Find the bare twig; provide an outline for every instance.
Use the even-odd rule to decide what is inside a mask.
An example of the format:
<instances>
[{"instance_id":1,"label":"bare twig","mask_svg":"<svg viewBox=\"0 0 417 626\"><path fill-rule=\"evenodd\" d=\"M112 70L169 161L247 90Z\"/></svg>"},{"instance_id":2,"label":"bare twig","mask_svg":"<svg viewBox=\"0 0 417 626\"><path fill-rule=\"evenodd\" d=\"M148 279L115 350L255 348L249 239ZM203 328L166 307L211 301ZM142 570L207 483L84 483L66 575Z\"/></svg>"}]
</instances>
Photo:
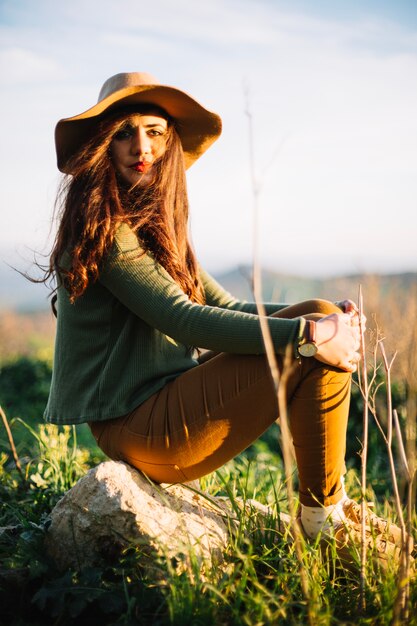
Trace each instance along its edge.
<instances>
[{"instance_id":1,"label":"bare twig","mask_svg":"<svg viewBox=\"0 0 417 626\"><path fill-rule=\"evenodd\" d=\"M366 586L366 529L365 525L366 513L366 488L368 441L368 424L369 416L368 412L369 394L368 379L366 357L365 330L362 322L363 308L363 297L361 285L359 287L359 322L361 341L361 362L362 366L361 370L362 380L361 389L364 400L363 407L363 444L361 456L361 552L360 575L360 607L363 612L366 607L365 592Z\"/></svg>"},{"instance_id":2,"label":"bare twig","mask_svg":"<svg viewBox=\"0 0 417 626\"><path fill-rule=\"evenodd\" d=\"M5 413L0 405L0 413L7 435L13 458L17 469L23 479L24 479L24 475L18 456L11 430Z\"/></svg>"},{"instance_id":3,"label":"bare twig","mask_svg":"<svg viewBox=\"0 0 417 626\"><path fill-rule=\"evenodd\" d=\"M407 484L407 518L406 522L407 534L407 541L405 553L405 575L407 580L406 585L406 598L405 605L402 610L402 614L403 624L409 620L410 610L410 587L411 565L412 537L412 512L414 509L413 505L414 485L415 478L414 459L410 458L408 464L409 472Z\"/></svg>"},{"instance_id":4,"label":"bare twig","mask_svg":"<svg viewBox=\"0 0 417 626\"><path fill-rule=\"evenodd\" d=\"M278 401L281 431L282 435L282 447L286 480L286 486L292 534L297 558L300 566L300 581L304 597L307 603L309 623L312 626L316 625L316 614L314 598L310 590L308 577L303 557L304 540L297 522L297 513L293 485L292 461L291 446L291 438L288 417L286 392L288 379L292 372L295 364L291 358L291 354L287 351L284 362L280 383L278 389Z\"/></svg>"},{"instance_id":5,"label":"bare twig","mask_svg":"<svg viewBox=\"0 0 417 626\"><path fill-rule=\"evenodd\" d=\"M398 592L394 605L394 613L392 622L392 626L398 626L403 623L404 616L408 614L409 594L410 559L409 550L409 543L411 539L408 534L411 528L407 530L404 519L399 492L397 476L392 449L393 419L395 422L396 430L399 441L400 455L401 457L401 450L404 450L401 431L396 413L392 409L391 380L391 368L396 355L388 362L383 342L380 342L380 347L387 379L387 436L384 437L387 448L389 462L394 492L394 496L397 513L401 531L401 552L400 565L398 575ZM408 485L412 484L412 478L409 471L407 459L403 454L402 459L406 472Z\"/></svg>"},{"instance_id":6,"label":"bare twig","mask_svg":"<svg viewBox=\"0 0 417 626\"><path fill-rule=\"evenodd\" d=\"M254 297L260 319L260 326L267 359L277 397L282 437L282 446L286 479L286 485L290 518L296 553L299 563L301 588L307 604L308 618L310 626L316 625L316 617L313 605L307 572L303 557L303 538L296 520L296 508L292 480L292 469L291 440L287 412L286 385L291 369L291 358L288 352L285 358L281 375L279 371L278 364L263 302L262 294L261 273L258 249L259 203L260 186L257 180L255 171L253 125L252 115L250 110L248 92L246 91L246 113L248 120L250 159L250 169L252 185L253 205L253 289Z\"/></svg>"},{"instance_id":7,"label":"bare twig","mask_svg":"<svg viewBox=\"0 0 417 626\"><path fill-rule=\"evenodd\" d=\"M396 355L388 362L383 342L380 342L380 348L383 360L387 383L387 434L384 438L386 444L390 468L394 491L394 496L396 508L402 534L403 549L405 544L406 531L398 487L398 484L394 459L392 451L392 431L393 413L392 406L391 383L391 367Z\"/></svg>"},{"instance_id":8,"label":"bare twig","mask_svg":"<svg viewBox=\"0 0 417 626\"><path fill-rule=\"evenodd\" d=\"M376 396L381 384L377 385L371 396L368 377L363 375L361 389L364 400L364 440L367 441L368 421L368 410L372 413L376 424L386 445L394 493L394 499L401 532L401 554L398 575L398 592L394 605L394 612L392 626L398 626L404 622L405 616L409 614L409 584L410 568L411 514L408 518L410 522L406 528L398 485L398 480L392 447L393 431L393 421L398 437L401 462L406 471L410 499L412 479L404 449L401 431L396 413L392 407L391 380L391 369L397 353L388 361L383 341L377 333L374 354L374 370L373 383L375 387L377 362L376 353L380 348L385 373L386 383L387 426L385 431L378 417L376 407ZM366 454L362 457L362 536L361 569L361 609L365 608L363 596L365 590L364 563L364 528L365 516L364 512L366 484ZM367 446L363 445L366 453Z\"/></svg>"},{"instance_id":9,"label":"bare twig","mask_svg":"<svg viewBox=\"0 0 417 626\"><path fill-rule=\"evenodd\" d=\"M401 431L401 427L399 421L398 414L396 408L393 411L393 417L394 425L398 440L398 449L402 466L407 476L407 480L412 480L412 478L406 454Z\"/></svg>"},{"instance_id":10,"label":"bare twig","mask_svg":"<svg viewBox=\"0 0 417 626\"><path fill-rule=\"evenodd\" d=\"M253 127L252 115L250 111L248 100L248 93L246 93L246 107L245 112L248 118L249 148L250 170L252 186L253 204L253 270L252 285L255 301L260 319L260 323L262 335L276 392L278 392L279 380L279 372L272 339L269 331L268 322L262 296L262 289L261 268L259 258L259 202L260 186L257 181L255 170Z\"/></svg>"}]
</instances>

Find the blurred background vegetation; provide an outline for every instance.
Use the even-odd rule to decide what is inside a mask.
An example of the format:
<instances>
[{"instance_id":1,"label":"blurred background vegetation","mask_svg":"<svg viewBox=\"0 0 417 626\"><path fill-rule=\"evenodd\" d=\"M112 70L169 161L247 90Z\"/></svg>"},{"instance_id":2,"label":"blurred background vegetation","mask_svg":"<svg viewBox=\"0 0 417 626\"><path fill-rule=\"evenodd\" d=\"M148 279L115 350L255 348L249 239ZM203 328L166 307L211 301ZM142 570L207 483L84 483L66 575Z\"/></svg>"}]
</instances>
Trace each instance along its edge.
<instances>
[{"instance_id":1,"label":"blurred background vegetation","mask_svg":"<svg viewBox=\"0 0 417 626\"><path fill-rule=\"evenodd\" d=\"M392 387L393 403L409 440L415 440L415 424L417 387L417 274L410 273L387 276L352 276L318 280L287 276L265 271L263 275L263 291L265 300L291 303L316 296L336 300L348 297L357 301L360 284L364 299L364 311L368 319L367 344L370 371L374 368L373 350L377 336L384 337L384 343L389 359L396 354L392 370ZM52 371L55 320L44 299L43 309L37 302L33 310L0 308L0 403L11 424L19 456L29 455L33 439L31 433L17 418L24 420L31 428L43 422L42 416L47 400ZM347 465L357 470L360 466L363 405L359 389L354 381L352 396L347 447ZM377 427L371 419L370 424L369 457L368 467L373 476L378 477L378 484L373 487L380 492L390 489L385 447ZM250 268L241 268L218 277L219 281L238 298L250 299ZM266 432L260 440L246 451L247 458L252 458L264 447L272 451L278 450L279 428L275 426ZM386 392L383 369L379 366L373 388L379 387L375 402L382 425L386 422ZM76 427L77 442L97 453L97 448L87 425ZM0 432L0 452L9 453L9 445L3 427Z\"/></svg>"},{"instance_id":2,"label":"blurred background vegetation","mask_svg":"<svg viewBox=\"0 0 417 626\"><path fill-rule=\"evenodd\" d=\"M307 623L307 617L300 601L299 564L284 539L277 540L273 533L239 534L243 544L233 545L229 555L234 576L226 576L213 570L213 580L206 586L190 584L187 577L169 576L163 585L146 580L135 559L141 548L129 550L115 566L60 573L46 555L43 542L50 512L62 495L93 467L106 458L96 445L87 425L57 427L43 422L43 413L47 400L52 372L55 319L46 305L45 290L42 302L30 301L19 291L19 304L3 294L0 279L0 404L8 418L22 468L19 472L12 455L5 428L0 424L0 623L40 626L72 623L131 624L224 624ZM372 390L381 426L386 426L386 383L379 356L374 359L374 346L382 336L389 360L397 352L392 369L393 405L396 409L410 449L415 443L417 352L417 274L389 276L356 276L317 281L263 272L264 300L289 303L315 297L337 300L348 298L356 300L361 284L368 323L367 337L369 372L375 375ZM250 498L285 510L287 504L279 427L275 424L241 455L201 481L202 490L213 495ZM398 586L395 576L375 572L369 580L366 612L358 622L357 613L359 588L357 579L332 580L331 568L319 566L319 555L310 548L305 556L311 564L311 582L320 601L317 605L317 624L390 624ZM374 421L370 417L367 498L381 504L377 512L393 522L392 481L389 471L386 446ZM347 440L347 489L352 497L359 497L360 456L363 425L363 404L359 388L354 381ZM250 300L250 271L245 267L217 278L230 292ZM405 480L398 453L394 450L400 492L404 502ZM416 606L416 589L413 585L410 606ZM394 436L394 449L399 440Z\"/></svg>"}]
</instances>

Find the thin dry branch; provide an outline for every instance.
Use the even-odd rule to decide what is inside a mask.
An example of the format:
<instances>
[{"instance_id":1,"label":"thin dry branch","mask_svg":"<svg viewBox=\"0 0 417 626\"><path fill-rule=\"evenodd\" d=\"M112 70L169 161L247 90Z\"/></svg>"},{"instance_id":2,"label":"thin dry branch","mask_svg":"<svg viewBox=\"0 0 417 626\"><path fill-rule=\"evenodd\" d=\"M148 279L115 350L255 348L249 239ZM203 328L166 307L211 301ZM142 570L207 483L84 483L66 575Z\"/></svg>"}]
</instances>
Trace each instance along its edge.
<instances>
[{"instance_id":1,"label":"thin dry branch","mask_svg":"<svg viewBox=\"0 0 417 626\"><path fill-rule=\"evenodd\" d=\"M2 407L0 405L0 415L2 419L7 435L10 447L15 464L18 471L24 480L24 475L19 459L10 427L5 413Z\"/></svg>"},{"instance_id":2,"label":"thin dry branch","mask_svg":"<svg viewBox=\"0 0 417 626\"><path fill-rule=\"evenodd\" d=\"M279 369L277 360L271 336L262 296L261 273L258 248L259 204L260 185L257 180L255 172L253 128L253 122L248 100L248 93L246 90L246 107L245 112L248 118L250 169L252 185L253 205L253 292L255 301L260 319L260 327L265 349L268 364L271 374L277 398L282 438L282 444L286 481L286 485L290 518L296 553L299 562L301 587L307 606L309 625L314 626L316 622L316 613L313 605L306 566L303 557L303 538L296 519L296 508L292 480L292 470L291 439L287 413L286 385L291 368L289 356L287 354L281 375Z\"/></svg>"},{"instance_id":3,"label":"thin dry branch","mask_svg":"<svg viewBox=\"0 0 417 626\"><path fill-rule=\"evenodd\" d=\"M405 471L408 481L411 481L413 478L412 473L410 469L404 446L400 423L399 422L398 414L396 409L394 409L393 412L394 425L396 433L398 440L398 449L401 462L404 471Z\"/></svg>"},{"instance_id":4,"label":"thin dry branch","mask_svg":"<svg viewBox=\"0 0 417 626\"><path fill-rule=\"evenodd\" d=\"M396 626L402 624L409 613L409 583L411 563L410 555L411 535L411 515L409 510L406 527L401 502L398 485L398 479L392 447L393 431L394 425L400 443L399 447L402 464L406 470L408 489L408 499L411 503L412 495L412 478L404 448L401 431L396 413L392 406L391 381L391 368L396 357L396 353L388 360L383 342L377 329L377 335L373 355L374 363L372 380L373 390L371 395L368 377L366 372L365 349L363 341L362 364L362 382L360 386L364 402L364 442L367 442L368 422L368 412L372 414L386 446L394 494L394 500L401 531L401 554L398 575L398 593L394 603L394 613L391 625ZM377 415L376 402L376 396L382 384L376 385L376 372L379 367L377 357L378 348L381 352L383 365L385 373L387 416L387 426L385 431ZM364 514L366 483L366 466L367 444L364 444L362 460L362 543L365 518ZM364 570L362 570L364 563L364 544L362 544L361 563L361 609L365 608L364 598L365 586ZM360 311L363 304L360 292Z\"/></svg>"},{"instance_id":5,"label":"thin dry branch","mask_svg":"<svg viewBox=\"0 0 417 626\"><path fill-rule=\"evenodd\" d=\"M278 387L278 401L282 439L283 443L282 447L286 480L286 486L292 534L297 558L300 566L300 578L303 594L307 602L309 622L310 626L316 625L316 603L310 589L308 577L303 557L304 549L304 539L297 521L297 512L293 484L291 444L291 436L290 432L287 408L287 399L286 394L288 379L292 372L294 367L294 362L288 350L284 362L280 383Z\"/></svg>"},{"instance_id":6,"label":"thin dry branch","mask_svg":"<svg viewBox=\"0 0 417 626\"><path fill-rule=\"evenodd\" d=\"M361 344L360 350L361 352L361 370L360 372L362 380L361 389L364 400L363 407L363 444L361 456L361 552L360 575L360 606L362 613L366 607L365 593L366 587L366 528L365 524L366 514L366 500L365 502L367 484L366 480L367 472L368 434L369 413L368 415L369 392L366 356L365 329L362 322L363 310L363 297L361 285L359 287L359 321Z\"/></svg>"},{"instance_id":7,"label":"thin dry branch","mask_svg":"<svg viewBox=\"0 0 417 626\"><path fill-rule=\"evenodd\" d=\"M397 514L401 530L401 553L400 564L398 574L398 592L394 604L394 614L392 622L392 626L398 626L403 623L404 618L409 612L408 608L409 602L409 589L410 567L411 565L409 552L410 538L408 534L404 518L399 492L397 475L392 448L392 442L393 422L394 418L392 406L391 383L391 368L396 355L388 362L383 342L381 340L380 347L386 375L387 387L387 436L384 437L386 444L391 474L394 492L394 497ZM410 474L406 457L405 460L405 465L408 481L410 483ZM397 434L401 443L399 448L403 447L401 430L398 426Z\"/></svg>"}]
</instances>

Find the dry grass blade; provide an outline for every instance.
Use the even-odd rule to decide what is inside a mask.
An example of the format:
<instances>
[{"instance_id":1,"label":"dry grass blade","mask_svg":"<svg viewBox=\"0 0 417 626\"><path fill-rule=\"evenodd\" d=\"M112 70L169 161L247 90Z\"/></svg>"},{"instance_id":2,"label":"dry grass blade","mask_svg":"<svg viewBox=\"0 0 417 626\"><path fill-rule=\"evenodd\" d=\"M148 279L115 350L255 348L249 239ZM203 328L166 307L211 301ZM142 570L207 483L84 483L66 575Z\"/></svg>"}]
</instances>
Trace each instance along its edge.
<instances>
[{"instance_id":1,"label":"dry grass blade","mask_svg":"<svg viewBox=\"0 0 417 626\"><path fill-rule=\"evenodd\" d=\"M362 474L361 479L362 501L362 540L361 563L361 609L365 611L365 589L366 585L365 568L366 563L364 537L365 523L366 466L368 446L368 416L370 410L373 415L376 424L386 446L394 494L394 500L401 531L401 554L398 575L398 591L394 604L394 613L391 625L396 626L405 623L409 612L409 585L411 562L410 556L411 528L412 476L409 467L409 461L406 456L403 443L401 430L398 419L392 405L391 369L397 353L395 353L390 362L386 354L384 345L377 328L377 337L374 352L374 373L371 379L371 386L376 383L376 371L378 367L376 355L379 347L381 352L386 382L387 427L385 432L376 410L376 394L381 384L378 384L371 396L366 366L364 337L361 328L362 348L362 367L360 388L364 401L364 440L362 456ZM409 511L407 527L404 518L398 484L398 473L396 467L392 448L393 432L394 424L399 444L400 459L405 472L408 488ZM362 292L359 293L360 313L363 309Z\"/></svg>"},{"instance_id":2,"label":"dry grass blade","mask_svg":"<svg viewBox=\"0 0 417 626\"><path fill-rule=\"evenodd\" d=\"M394 357L389 363L382 340L380 343L380 348L383 359L384 367L386 375L387 387L387 434L384 438L386 444L390 468L394 491L395 504L402 534L402 544L403 550L407 541L406 536L406 531L398 486L397 474L392 449L393 413L392 406L391 383L391 369ZM406 468L408 473L408 465L407 463Z\"/></svg>"},{"instance_id":3,"label":"dry grass blade","mask_svg":"<svg viewBox=\"0 0 417 626\"><path fill-rule=\"evenodd\" d=\"M408 515L409 525L407 529L404 519L399 491L397 474L392 449L393 420L399 443L400 457L406 474L408 489L408 501L410 497L413 476L411 476L408 462L405 454L401 430L396 412L392 408L391 381L391 368L396 355L389 362L387 358L383 342L381 340L380 347L383 360L387 383L387 435L384 439L387 447L388 456L394 492L395 503L399 522L401 530L401 539L402 547L400 564L398 574L398 592L394 604L394 614L391 622L392 626L398 626L408 620L410 596L409 583L411 568L410 552L409 548L411 540L411 514ZM407 506L411 506L410 500Z\"/></svg>"},{"instance_id":4,"label":"dry grass blade","mask_svg":"<svg viewBox=\"0 0 417 626\"><path fill-rule=\"evenodd\" d=\"M24 476L20 462L18 456L11 430L5 413L0 405L0 413L7 435L12 454L16 467L20 474L24 481Z\"/></svg>"},{"instance_id":5,"label":"dry grass blade","mask_svg":"<svg viewBox=\"0 0 417 626\"><path fill-rule=\"evenodd\" d=\"M292 480L292 449L290 432L287 415L286 383L291 369L291 360L287 352L282 373L280 373L263 303L261 273L258 249L259 201L260 187L255 176L254 149L252 116L248 102L248 93L246 93L246 113L248 120L250 159L250 168L252 184L253 202L253 292L255 301L260 319L260 326L267 359L277 396L282 437L282 444L286 481L287 496L292 529L299 566L301 587L307 606L308 617L310 626L314 626L317 622L309 585L307 572L303 557L303 538L296 520L296 508Z\"/></svg>"},{"instance_id":6,"label":"dry grass blade","mask_svg":"<svg viewBox=\"0 0 417 626\"><path fill-rule=\"evenodd\" d=\"M369 393L366 357L365 329L362 322L363 308L363 297L361 285L359 288L359 295L358 299L359 307L359 320L361 343L360 352L361 350L361 368L360 370L362 395L364 400L363 405L363 444L361 456L361 552L360 575L360 608L363 613L366 607L365 595L366 585L366 530L365 526L366 514L366 502L365 498L367 483L367 465L368 443L368 426L369 414L368 410L369 400Z\"/></svg>"},{"instance_id":7,"label":"dry grass blade","mask_svg":"<svg viewBox=\"0 0 417 626\"><path fill-rule=\"evenodd\" d=\"M405 616L409 614L409 583L411 563L410 557L411 527L411 515L409 515L409 525L407 529L404 518L398 484L398 473L396 467L392 448L393 428L394 423L399 444L400 460L405 471L409 494L411 494L412 477L409 468L409 464L405 454L401 430L397 416L392 406L391 379L391 369L397 353L395 353L390 362L387 357L383 341L377 337L374 354L374 358L379 347L381 352L386 381L387 428L385 433L382 425L377 415L376 408L375 391L371 403L368 396L368 407L372 413L376 424L385 444L387 451L391 477L394 493L394 501L401 531L401 555L398 573L398 593L394 603L394 614L391 626L398 626L404 622Z\"/></svg>"},{"instance_id":8,"label":"dry grass blade","mask_svg":"<svg viewBox=\"0 0 417 626\"><path fill-rule=\"evenodd\" d=\"M314 598L310 588L306 567L304 561L304 539L297 521L297 514L293 484L291 442L291 437L288 418L286 392L288 379L293 369L294 363L289 350L287 352L284 362L280 383L278 387L278 401L281 431L282 435L282 445L286 483L286 487L291 525L297 559L300 566L300 578L303 594L307 602L309 622L311 626L315 626L316 622L316 607L317 603Z\"/></svg>"}]
</instances>

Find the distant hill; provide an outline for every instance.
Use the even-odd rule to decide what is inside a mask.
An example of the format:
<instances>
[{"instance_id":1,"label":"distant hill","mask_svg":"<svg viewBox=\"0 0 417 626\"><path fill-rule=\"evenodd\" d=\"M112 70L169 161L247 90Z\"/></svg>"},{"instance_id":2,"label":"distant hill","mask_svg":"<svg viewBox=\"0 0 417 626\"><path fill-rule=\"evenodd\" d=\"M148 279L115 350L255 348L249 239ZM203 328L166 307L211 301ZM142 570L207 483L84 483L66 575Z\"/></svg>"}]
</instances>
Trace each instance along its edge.
<instances>
[{"instance_id":1,"label":"distant hill","mask_svg":"<svg viewBox=\"0 0 417 626\"><path fill-rule=\"evenodd\" d=\"M315 297L319 297L334 300L345 298L357 300L359 285L365 290L377 291L380 297L387 296L393 293L409 293L411 289L417 287L417 272L378 275L364 274L326 278L306 278L275 272L271 270L264 270L262 274L263 300L273 302L291 303ZM0 311L7 310L21 312L40 311L49 309L48 290L44 285L33 284L4 262L0 262ZM247 266L243 266L216 275L216 279L231 293L240 299L253 300L251 285L251 268Z\"/></svg>"},{"instance_id":2,"label":"distant hill","mask_svg":"<svg viewBox=\"0 0 417 626\"><path fill-rule=\"evenodd\" d=\"M395 294L409 294L412 290L417 288L417 272L412 272L397 274L359 274L326 278L306 278L279 273L265 269L262 273L262 291L264 300L271 302L292 303L316 297L332 300L337 300L347 298L357 301L360 284L365 297L367 292L378 293L379 299ZM249 266L244 266L217 276L218 281L232 294L242 299L253 300L251 280L252 272Z\"/></svg>"},{"instance_id":3,"label":"distant hill","mask_svg":"<svg viewBox=\"0 0 417 626\"><path fill-rule=\"evenodd\" d=\"M364 308L371 328L373 319L377 319L387 338L386 346L406 354L411 344L410 333L417 323L417 273L408 273L388 275L357 275L320 279L305 278L282 274L265 270L262 279L264 300L289 304L315 297L336 300L347 298L357 300L359 284L363 286ZM14 358L18 355L46 359L52 358L52 353L56 322L51 312L48 297L48 291L44 285L31 283L21 275L4 264L0 263L0 364ZM252 301L253 297L251 293L251 268L241 267L216 276L217 280L229 291L238 298Z\"/></svg>"}]
</instances>

